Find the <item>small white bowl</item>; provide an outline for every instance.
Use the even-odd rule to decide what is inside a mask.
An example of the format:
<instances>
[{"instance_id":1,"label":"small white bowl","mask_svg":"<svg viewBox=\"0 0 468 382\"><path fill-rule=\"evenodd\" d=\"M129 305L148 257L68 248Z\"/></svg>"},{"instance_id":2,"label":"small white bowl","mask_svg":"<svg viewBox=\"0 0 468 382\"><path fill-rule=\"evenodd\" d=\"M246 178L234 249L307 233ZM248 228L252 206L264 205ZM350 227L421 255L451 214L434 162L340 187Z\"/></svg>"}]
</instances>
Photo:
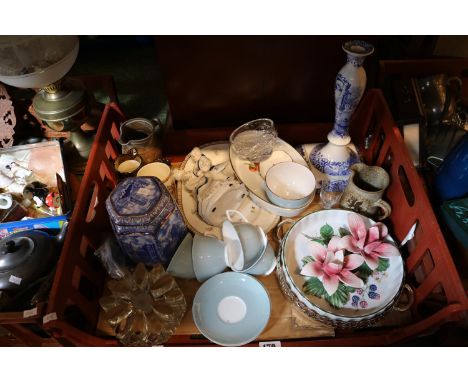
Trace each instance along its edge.
<instances>
[{"instance_id":1,"label":"small white bowl","mask_svg":"<svg viewBox=\"0 0 468 382\"><path fill-rule=\"evenodd\" d=\"M265 178L265 186L267 195L271 202L279 206L287 208L299 208L305 205L310 199L314 192L316 183L314 175L310 169L298 163L292 162L282 162L271 167L268 171Z\"/></svg>"},{"instance_id":2,"label":"small white bowl","mask_svg":"<svg viewBox=\"0 0 468 382\"><path fill-rule=\"evenodd\" d=\"M166 188L170 189L173 183L173 178L172 174L171 167L164 163L160 162L154 162L147 164L140 168L137 173L137 177L146 176L152 176L157 178L161 180L166 187Z\"/></svg>"}]
</instances>

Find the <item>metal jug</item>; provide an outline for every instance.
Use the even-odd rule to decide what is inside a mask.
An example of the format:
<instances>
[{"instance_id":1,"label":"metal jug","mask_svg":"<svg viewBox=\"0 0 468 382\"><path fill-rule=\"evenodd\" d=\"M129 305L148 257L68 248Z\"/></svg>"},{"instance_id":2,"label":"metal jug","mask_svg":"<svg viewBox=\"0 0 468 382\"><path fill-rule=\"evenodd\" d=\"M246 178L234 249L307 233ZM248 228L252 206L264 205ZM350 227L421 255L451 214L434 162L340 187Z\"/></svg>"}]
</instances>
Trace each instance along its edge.
<instances>
[{"instance_id":1,"label":"metal jug","mask_svg":"<svg viewBox=\"0 0 468 382\"><path fill-rule=\"evenodd\" d=\"M161 123L158 119L149 120L144 118L133 118L122 123L120 127L120 136L118 141L122 146L122 153L125 154L130 153L134 148L142 159L144 164L150 163L162 157L162 153L160 141Z\"/></svg>"},{"instance_id":2,"label":"metal jug","mask_svg":"<svg viewBox=\"0 0 468 382\"><path fill-rule=\"evenodd\" d=\"M449 77L445 74L438 74L418 79L419 92L420 92L427 121L430 126L436 126L446 120L450 119L456 111L456 102L460 94L462 86L462 80L457 77Z\"/></svg>"}]
</instances>

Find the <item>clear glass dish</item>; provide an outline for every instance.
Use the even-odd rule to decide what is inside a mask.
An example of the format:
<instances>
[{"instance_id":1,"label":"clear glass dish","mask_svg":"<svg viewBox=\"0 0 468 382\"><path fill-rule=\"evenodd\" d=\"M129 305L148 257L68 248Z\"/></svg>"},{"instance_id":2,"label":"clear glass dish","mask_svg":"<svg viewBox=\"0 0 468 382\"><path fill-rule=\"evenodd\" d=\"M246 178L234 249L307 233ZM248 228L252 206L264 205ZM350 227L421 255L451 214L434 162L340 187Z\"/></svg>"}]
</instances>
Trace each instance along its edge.
<instances>
[{"instance_id":1,"label":"clear glass dish","mask_svg":"<svg viewBox=\"0 0 468 382\"><path fill-rule=\"evenodd\" d=\"M230 144L236 154L241 158L249 161L253 163L258 163L267 160L272 154L278 135L274 123L271 119L263 118L250 121L237 128L230 136Z\"/></svg>"},{"instance_id":2,"label":"clear glass dish","mask_svg":"<svg viewBox=\"0 0 468 382\"><path fill-rule=\"evenodd\" d=\"M162 265L158 264L149 271L140 262L133 272L127 272L124 278L120 280L111 280L106 284L111 293L109 296L102 297L99 301L100 305L104 312L105 318L114 331L116 336L124 346L152 346L164 343L171 337L185 313L187 306L183 293L172 276L166 273Z\"/></svg>"}]
</instances>

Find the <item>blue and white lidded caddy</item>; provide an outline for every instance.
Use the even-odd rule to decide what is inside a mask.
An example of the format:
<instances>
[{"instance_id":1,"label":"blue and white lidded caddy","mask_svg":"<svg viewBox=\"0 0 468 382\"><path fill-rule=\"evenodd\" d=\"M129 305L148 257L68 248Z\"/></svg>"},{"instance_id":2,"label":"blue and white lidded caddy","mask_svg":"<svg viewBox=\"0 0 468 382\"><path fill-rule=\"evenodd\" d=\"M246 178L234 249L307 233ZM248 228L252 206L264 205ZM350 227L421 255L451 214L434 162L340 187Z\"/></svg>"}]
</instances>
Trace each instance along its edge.
<instances>
[{"instance_id":1,"label":"blue and white lidded caddy","mask_svg":"<svg viewBox=\"0 0 468 382\"><path fill-rule=\"evenodd\" d=\"M115 235L123 251L135 262L142 262L148 265L159 263L168 265L177 248L187 233L187 229L182 215L176 203L160 180L154 177L134 177L126 179L117 185L106 201L106 206Z\"/></svg>"}]
</instances>

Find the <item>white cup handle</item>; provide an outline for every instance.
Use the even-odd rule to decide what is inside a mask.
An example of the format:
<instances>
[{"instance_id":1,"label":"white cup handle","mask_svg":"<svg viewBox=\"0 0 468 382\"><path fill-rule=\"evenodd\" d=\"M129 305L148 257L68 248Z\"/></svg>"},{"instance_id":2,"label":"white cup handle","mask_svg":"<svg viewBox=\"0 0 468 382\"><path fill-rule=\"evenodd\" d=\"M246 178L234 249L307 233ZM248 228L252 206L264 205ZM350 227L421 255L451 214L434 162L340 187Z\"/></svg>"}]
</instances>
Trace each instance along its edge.
<instances>
[{"instance_id":1,"label":"white cup handle","mask_svg":"<svg viewBox=\"0 0 468 382\"><path fill-rule=\"evenodd\" d=\"M0 209L5 209L5 210L9 209L12 205L13 204L13 200L11 194L6 193L2 193L1 195L0 193Z\"/></svg>"},{"instance_id":2,"label":"white cup handle","mask_svg":"<svg viewBox=\"0 0 468 382\"><path fill-rule=\"evenodd\" d=\"M226 216L228 220L232 223L233 221L232 214L236 215L240 218L242 222L249 223L248 221L242 213L236 210L226 210Z\"/></svg>"}]
</instances>

